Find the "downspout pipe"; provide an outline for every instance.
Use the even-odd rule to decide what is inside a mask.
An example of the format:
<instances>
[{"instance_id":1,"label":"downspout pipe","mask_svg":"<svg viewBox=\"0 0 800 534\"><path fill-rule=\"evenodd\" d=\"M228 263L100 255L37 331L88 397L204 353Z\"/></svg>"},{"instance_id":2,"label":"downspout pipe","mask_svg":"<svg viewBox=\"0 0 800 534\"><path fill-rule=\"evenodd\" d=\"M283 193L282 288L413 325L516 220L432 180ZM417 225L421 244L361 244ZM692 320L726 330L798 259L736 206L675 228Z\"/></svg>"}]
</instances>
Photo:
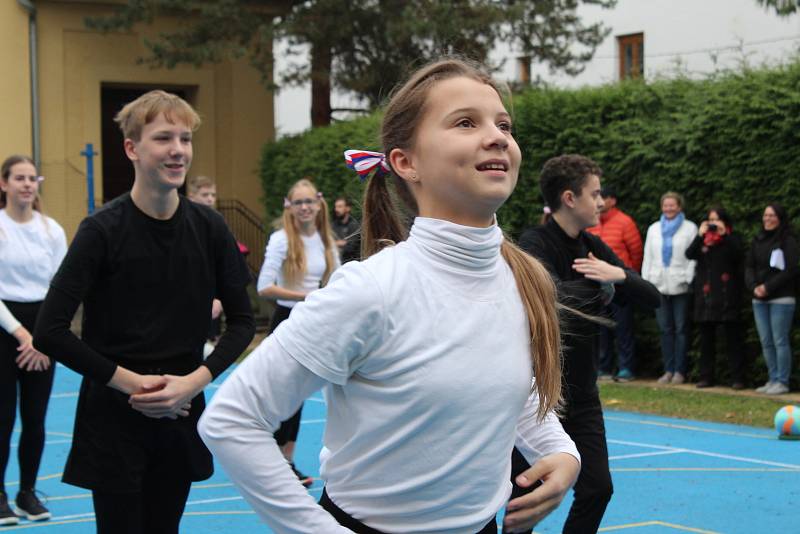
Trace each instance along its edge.
<instances>
[{"instance_id":1,"label":"downspout pipe","mask_svg":"<svg viewBox=\"0 0 800 534\"><path fill-rule=\"evenodd\" d=\"M38 61L36 8L32 0L17 0L19 5L26 10L29 16L29 61L30 79L32 146L32 157L35 163L36 169L41 169L40 119L38 81Z\"/></svg>"}]
</instances>

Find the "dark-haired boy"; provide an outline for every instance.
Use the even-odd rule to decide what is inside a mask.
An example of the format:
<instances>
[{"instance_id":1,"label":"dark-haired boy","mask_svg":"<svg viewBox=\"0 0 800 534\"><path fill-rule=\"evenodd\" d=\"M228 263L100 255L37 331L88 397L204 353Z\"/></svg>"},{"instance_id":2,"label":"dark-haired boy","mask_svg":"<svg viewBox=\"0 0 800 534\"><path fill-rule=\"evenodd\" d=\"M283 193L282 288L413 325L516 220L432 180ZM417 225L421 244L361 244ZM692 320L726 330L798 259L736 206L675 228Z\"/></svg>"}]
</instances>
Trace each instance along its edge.
<instances>
[{"instance_id":1,"label":"dark-haired boy","mask_svg":"<svg viewBox=\"0 0 800 534\"><path fill-rule=\"evenodd\" d=\"M225 370L247 346L254 335L254 322L246 289L249 278L248 270L222 217L212 209L189 201L178 194L192 160L192 134L199 124L197 113L180 97L161 91L151 91L125 106L115 118L123 131L125 153L134 166L135 178L131 192L111 201L81 224L40 310L34 337L35 346L84 376L77 405L73 441L63 476L64 482L91 490L98 534L176 534L192 481L207 479L213 472L212 458L195 429L205 404L202 391L211 380ZM228 315L227 329L214 350L204 361L202 350L210 322L213 297L220 298ZM79 304L84 303L82 339L70 333L70 322Z\"/></svg>"},{"instance_id":2,"label":"dark-haired boy","mask_svg":"<svg viewBox=\"0 0 800 534\"><path fill-rule=\"evenodd\" d=\"M591 159L578 155L565 155L547 160L540 175L540 186L545 201L552 211L552 216L546 224L526 231L521 235L520 246L543 263L556 282L562 303L585 314L601 317L608 302L629 302L651 310L659 306L660 298L657 289L629 268L597 237L584 230L597 224L603 202L600 183L601 169ZM598 349L598 323L567 311L563 327L565 406L562 422L564 428L576 444L582 459L581 472L574 488L575 498L564 526L563 533L585 534L597 531L613 491L609 468L602 409L596 384ZM516 464L512 476L525 466Z\"/></svg>"}]
</instances>

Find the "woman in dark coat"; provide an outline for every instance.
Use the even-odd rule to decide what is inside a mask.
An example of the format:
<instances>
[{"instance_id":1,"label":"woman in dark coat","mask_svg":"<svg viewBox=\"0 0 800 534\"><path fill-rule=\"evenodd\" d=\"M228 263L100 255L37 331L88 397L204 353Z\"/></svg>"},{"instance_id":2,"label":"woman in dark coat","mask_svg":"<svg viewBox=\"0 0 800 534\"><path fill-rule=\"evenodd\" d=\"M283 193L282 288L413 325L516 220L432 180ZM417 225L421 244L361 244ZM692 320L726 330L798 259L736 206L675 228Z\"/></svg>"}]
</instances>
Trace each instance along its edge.
<instances>
[{"instance_id":1,"label":"woman in dark coat","mask_svg":"<svg viewBox=\"0 0 800 534\"><path fill-rule=\"evenodd\" d=\"M790 222L786 210L778 204L772 202L765 209L762 216L762 229L753 240L746 262L745 281L752 298L753 313L769 375L768 382L755 391L772 395L788 393L792 358L792 350L790 344L790 332L796 304L796 287L799 254L797 242L790 230Z\"/></svg>"},{"instance_id":2,"label":"woman in dark coat","mask_svg":"<svg viewBox=\"0 0 800 534\"><path fill-rule=\"evenodd\" d=\"M697 236L685 252L687 259L696 260L694 284L694 320L699 329L701 342L700 373L698 388L710 387L715 384L716 332L720 325L724 329L732 389L744 389L744 360L741 348L741 331L740 314L743 283L743 270L744 248L738 234L734 233L732 223L724 208L717 206L709 210L707 219L700 224Z\"/></svg>"}]
</instances>

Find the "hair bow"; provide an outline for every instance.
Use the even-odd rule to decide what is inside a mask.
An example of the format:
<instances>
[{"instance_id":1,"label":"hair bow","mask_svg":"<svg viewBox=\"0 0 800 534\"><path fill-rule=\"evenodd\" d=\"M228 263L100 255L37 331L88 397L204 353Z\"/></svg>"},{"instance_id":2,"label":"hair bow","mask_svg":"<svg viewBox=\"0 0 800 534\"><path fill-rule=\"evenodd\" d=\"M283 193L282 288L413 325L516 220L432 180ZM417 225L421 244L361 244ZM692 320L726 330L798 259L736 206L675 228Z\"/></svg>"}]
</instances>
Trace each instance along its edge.
<instances>
[{"instance_id":1,"label":"hair bow","mask_svg":"<svg viewBox=\"0 0 800 534\"><path fill-rule=\"evenodd\" d=\"M385 153L360 150L346 150L344 154L347 167L358 173L361 181L365 181L370 173L376 171L376 176L380 176L388 174L392 171L387 163Z\"/></svg>"}]
</instances>

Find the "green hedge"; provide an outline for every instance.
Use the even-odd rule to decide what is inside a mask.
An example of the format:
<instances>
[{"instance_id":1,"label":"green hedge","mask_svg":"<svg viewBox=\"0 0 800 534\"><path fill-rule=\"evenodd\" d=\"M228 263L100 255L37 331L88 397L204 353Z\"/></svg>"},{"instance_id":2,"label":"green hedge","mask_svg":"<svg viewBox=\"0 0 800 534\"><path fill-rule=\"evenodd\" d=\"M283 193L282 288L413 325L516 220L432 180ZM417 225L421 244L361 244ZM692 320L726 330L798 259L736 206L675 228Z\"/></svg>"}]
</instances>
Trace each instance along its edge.
<instances>
[{"instance_id":1,"label":"green hedge","mask_svg":"<svg viewBox=\"0 0 800 534\"><path fill-rule=\"evenodd\" d=\"M736 228L748 242L758 229L764 204L776 200L784 204L794 218L800 213L800 117L800 61L780 68L729 73L702 80L682 79L649 83L633 82L575 90L532 90L513 97L515 136L524 153L520 182L514 194L497 215L502 225L515 236L538 220L542 206L537 180L539 169L548 158L565 153L582 153L596 160L604 170L604 182L617 188L621 208L633 216L642 231L659 216L659 195L668 190L680 191L687 199L686 216L698 222L709 204L720 203L729 210ZM278 217L286 190L297 178L312 176L329 199L342 192L359 199L362 185L344 165L341 153L348 148L380 149L377 138L380 116L376 114L356 121L341 123L269 144L264 149L261 169L267 218ZM659 365L656 330L649 318L637 322L637 344L645 372L655 373ZM748 349L756 366L751 374L756 381L765 378L750 314L746 311ZM793 343L800 350L800 330Z\"/></svg>"}]
</instances>

